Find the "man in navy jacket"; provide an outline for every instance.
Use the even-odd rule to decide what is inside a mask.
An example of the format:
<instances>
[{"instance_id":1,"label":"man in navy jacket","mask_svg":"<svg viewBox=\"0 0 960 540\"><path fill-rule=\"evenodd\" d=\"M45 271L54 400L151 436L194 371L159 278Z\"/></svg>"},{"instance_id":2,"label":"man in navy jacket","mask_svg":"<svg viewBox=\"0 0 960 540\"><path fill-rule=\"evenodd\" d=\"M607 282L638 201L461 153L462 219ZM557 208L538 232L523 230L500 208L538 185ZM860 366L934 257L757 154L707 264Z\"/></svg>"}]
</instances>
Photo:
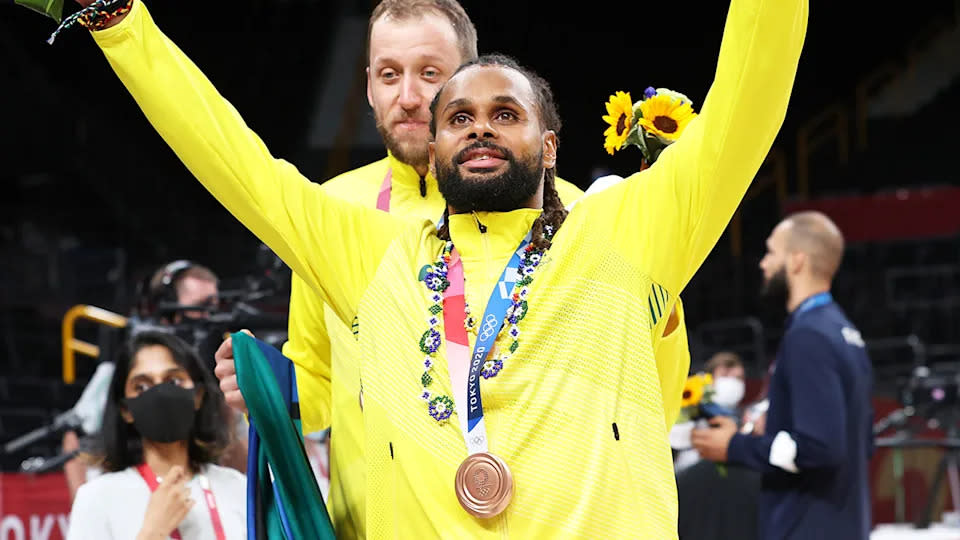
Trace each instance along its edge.
<instances>
[{"instance_id":1,"label":"man in navy jacket","mask_svg":"<svg viewBox=\"0 0 960 540\"><path fill-rule=\"evenodd\" d=\"M734 421L720 416L711 421L711 428L695 430L691 441L705 459L749 467L763 473L759 517L760 539L867 540L871 527L868 461L873 449L871 392L872 388L872 368L859 332L829 295L830 285L842 258L844 242L840 231L824 214L804 212L788 217L775 228L767 241L767 252L760 265L764 275L764 295L783 300L789 314L770 382L765 432L761 434L739 434Z\"/></svg>"}]
</instances>

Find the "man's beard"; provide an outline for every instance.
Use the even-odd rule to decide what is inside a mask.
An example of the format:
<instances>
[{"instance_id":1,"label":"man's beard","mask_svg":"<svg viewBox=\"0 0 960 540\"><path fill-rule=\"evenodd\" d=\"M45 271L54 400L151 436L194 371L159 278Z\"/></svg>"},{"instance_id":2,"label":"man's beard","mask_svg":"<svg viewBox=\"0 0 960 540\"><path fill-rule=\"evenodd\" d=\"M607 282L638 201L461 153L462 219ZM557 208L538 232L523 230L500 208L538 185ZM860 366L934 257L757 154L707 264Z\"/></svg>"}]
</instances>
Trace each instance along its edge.
<instances>
[{"instance_id":1,"label":"man's beard","mask_svg":"<svg viewBox=\"0 0 960 540\"><path fill-rule=\"evenodd\" d=\"M438 159L436 163L438 186L448 205L460 212L483 211L505 212L521 208L535 195L543 178L542 149L540 155L521 160L517 158L507 149L486 141L479 141L464 149L448 161ZM494 149L501 153L507 163L506 169L498 175L475 179L464 179L459 166L467 152L480 148Z\"/></svg>"},{"instance_id":2,"label":"man's beard","mask_svg":"<svg viewBox=\"0 0 960 540\"><path fill-rule=\"evenodd\" d=\"M769 279L765 280L761 290L761 298L773 308L778 311L785 310L790 291L786 275L786 269L784 265L772 275Z\"/></svg>"},{"instance_id":3,"label":"man's beard","mask_svg":"<svg viewBox=\"0 0 960 540\"><path fill-rule=\"evenodd\" d=\"M398 160L415 168L421 168L425 169L429 164L428 141L424 139L416 140L416 135L411 133L409 137L405 140L401 141L391 133L389 128L384 124L378 114L374 112L377 129L381 136L388 151Z\"/></svg>"}]
</instances>

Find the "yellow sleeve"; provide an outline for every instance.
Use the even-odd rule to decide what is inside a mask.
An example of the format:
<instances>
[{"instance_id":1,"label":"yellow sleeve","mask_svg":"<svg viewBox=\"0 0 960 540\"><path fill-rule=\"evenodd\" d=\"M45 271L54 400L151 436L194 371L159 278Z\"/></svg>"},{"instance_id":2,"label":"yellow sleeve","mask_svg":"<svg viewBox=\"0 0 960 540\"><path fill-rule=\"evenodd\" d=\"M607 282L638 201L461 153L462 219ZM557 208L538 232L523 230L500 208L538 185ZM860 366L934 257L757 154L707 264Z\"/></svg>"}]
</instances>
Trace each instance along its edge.
<instances>
[{"instance_id":1,"label":"yellow sleeve","mask_svg":"<svg viewBox=\"0 0 960 540\"><path fill-rule=\"evenodd\" d=\"M654 355L661 387L666 425L668 432L674 424L679 414L683 389L690 368L690 355L688 343L688 338L682 303L678 297L675 307L679 325L668 335L662 337L654 344Z\"/></svg>"},{"instance_id":2,"label":"yellow sleeve","mask_svg":"<svg viewBox=\"0 0 960 540\"><path fill-rule=\"evenodd\" d=\"M258 136L248 128L238 113L217 91L206 77L155 25L145 5L137 0L126 18L114 27L92 34L112 67L151 123L196 178L241 222L276 253L348 323L353 319L359 299L376 269L382 256L398 229L387 214L342 202L323 193L318 185L307 180L289 163L273 157Z\"/></svg>"},{"instance_id":3,"label":"yellow sleeve","mask_svg":"<svg viewBox=\"0 0 960 540\"><path fill-rule=\"evenodd\" d=\"M324 429L331 424L332 395L331 390L331 345L324 316L324 306L319 297L301 279L294 275L291 284L288 329L288 341L283 345L282 353L295 364L302 425L305 433L310 433Z\"/></svg>"},{"instance_id":4,"label":"yellow sleeve","mask_svg":"<svg viewBox=\"0 0 960 540\"><path fill-rule=\"evenodd\" d=\"M557 177L555 179L555 187L562 203L566 207L573 203L582 197L584 193L579 187L561 178Z\"/></svg>"},{"instance_id":5,"label":"yellow sleeve","mask_svg":"<svg viewBox=\"0 0 960 540\"><path fill-rule=\"evenodd\" d=\"M697 118L692 121L678 141L666 149L653 166L602 192L587 198L579 205L589 209L588 220L607 231L620 252L675 296L679 294L718 240L766 156L782 124L789 100L804 39L807 21L808 0L732 0L727 17L714 80Z\"/></svg>"}]
</instances>

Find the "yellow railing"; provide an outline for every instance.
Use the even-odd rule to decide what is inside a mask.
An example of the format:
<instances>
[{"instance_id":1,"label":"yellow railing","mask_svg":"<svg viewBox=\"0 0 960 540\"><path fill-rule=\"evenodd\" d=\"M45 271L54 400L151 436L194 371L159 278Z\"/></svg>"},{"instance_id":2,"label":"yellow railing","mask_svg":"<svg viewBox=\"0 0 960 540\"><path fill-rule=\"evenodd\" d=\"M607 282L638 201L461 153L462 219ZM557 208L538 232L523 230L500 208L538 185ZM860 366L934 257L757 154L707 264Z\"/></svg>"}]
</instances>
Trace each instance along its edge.
<instances>
[{"instance_id":1,"label":"yellow railing","mask_svg":"<svg viewBox=\"0 0 960 540\"><path fill-rule=\"evenodd\" d=\"M62 320L62 378L65 384L72 384L76 378L76 363L75 354L78 353L95 358L99 356L100 350L98 346L75 338L74 327L77 320L82 319L87 320L117 328L124 328L127 323L127 318L123 316L97 307L85 305L78 305L69 309Z\"/></svg>"},{"instance_id":2,"label":"yellow railing","mask_svg":"<svg viewBox=\"0 0 960 540\"><path fill-rule=\"evenodd\" d=\"M800 197L807 198L809 194L809 171L810 155L831 141L835 140L839 164L846 164L849 158L849 117L846 106L838 102L828 106L798 129L796 140L797 174L797 192Z\"/></svg>"}]
</instances>

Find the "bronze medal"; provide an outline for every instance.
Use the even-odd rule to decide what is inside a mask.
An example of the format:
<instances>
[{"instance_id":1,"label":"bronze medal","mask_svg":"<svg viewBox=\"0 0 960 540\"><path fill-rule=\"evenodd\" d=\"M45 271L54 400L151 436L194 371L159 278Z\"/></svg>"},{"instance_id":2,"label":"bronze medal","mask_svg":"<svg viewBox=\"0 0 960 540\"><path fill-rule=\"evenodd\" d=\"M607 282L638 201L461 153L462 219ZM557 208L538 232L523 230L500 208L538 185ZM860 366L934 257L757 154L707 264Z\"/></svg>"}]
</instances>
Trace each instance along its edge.
<instances>
[{"instance_id":1,"label":"bronze medal","mask_svg":"<svg viewBox=\"0 0 960 540\"><path fill-rule=\"evenodd\" d=\"M503 460L493 454L483 452L467 456L456 472L455 489L457 497L462 507L473 516L480 518L491 518L501 513L510 503L513 491L513 481L511 472Z\"/></svg>"}]
</instances>

